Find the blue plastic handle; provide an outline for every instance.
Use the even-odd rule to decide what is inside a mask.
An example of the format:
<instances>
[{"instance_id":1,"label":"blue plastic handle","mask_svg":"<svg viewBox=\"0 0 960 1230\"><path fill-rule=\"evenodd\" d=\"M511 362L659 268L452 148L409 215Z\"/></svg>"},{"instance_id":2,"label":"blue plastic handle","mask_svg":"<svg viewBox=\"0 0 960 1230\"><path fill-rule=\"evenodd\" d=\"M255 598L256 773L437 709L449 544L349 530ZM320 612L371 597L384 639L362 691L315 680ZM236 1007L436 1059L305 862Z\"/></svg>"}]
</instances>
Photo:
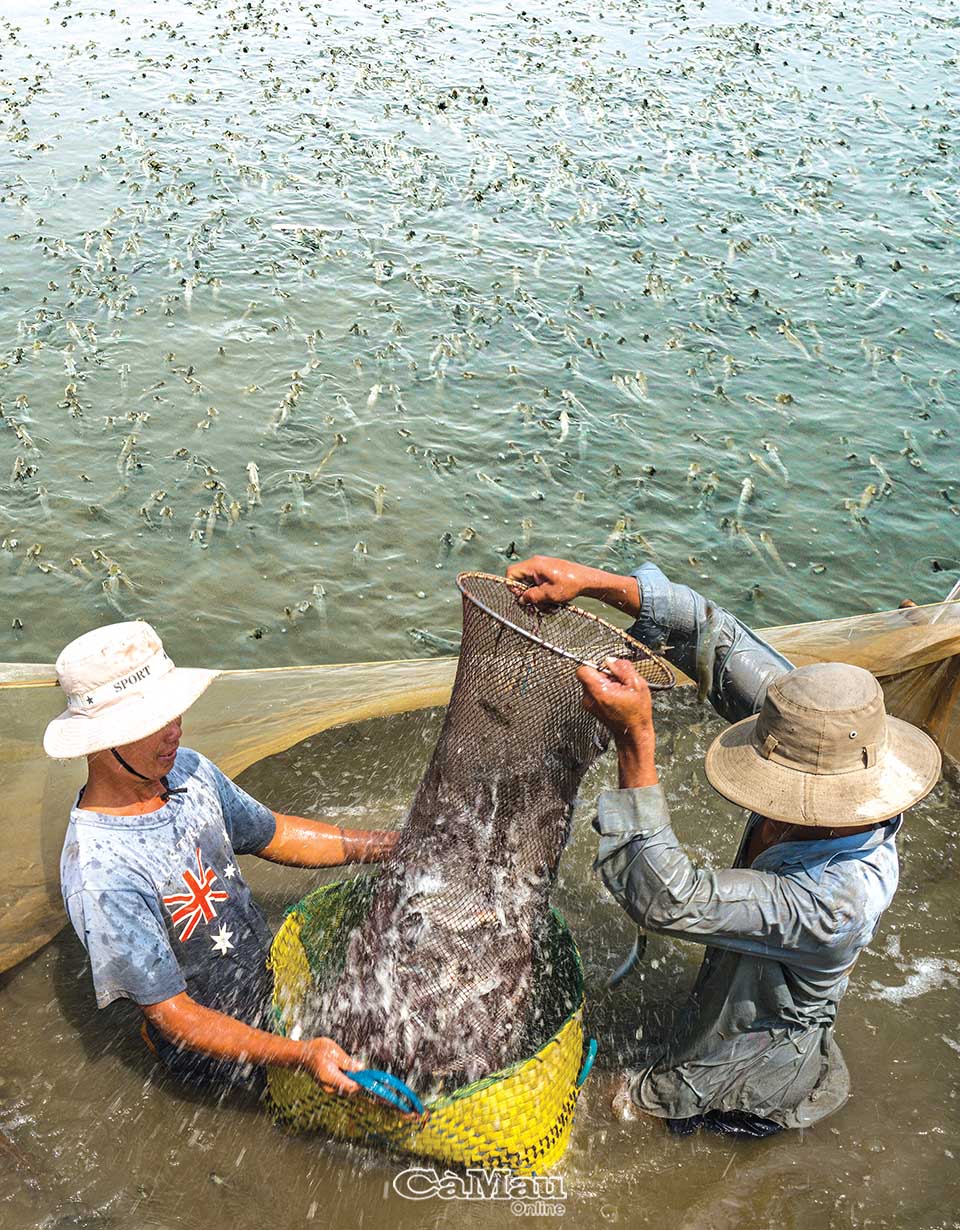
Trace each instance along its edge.
<instances>
[{"instance_id":1,"label":"blue plastic handle","mask_svg":"<svg viewBox=\"0 0 960 1230\"><path fill-rule=\"evenodd\" d=\"M592 1068L598 1052L598 1044L596 1038L591 1038L588 1044L587 1054L577 1080L576 1084L578 1089L582 1088L589 1075Z\"/></svg>"},{"instance_id":2,"label":"blue plastic handle","mask_svg":"<svg viewBox=\"0 0 960 1230\"><path fill-rule=\"evenodd\" d=\"M388 1103L402 1113L415 1113L422 1116L425 1112L425 1107L415 1092L405 1083L390 1073L375 1069L364 1069L357 1071L344 1073L368 1093Z\"/></svg>"}]
</instances>

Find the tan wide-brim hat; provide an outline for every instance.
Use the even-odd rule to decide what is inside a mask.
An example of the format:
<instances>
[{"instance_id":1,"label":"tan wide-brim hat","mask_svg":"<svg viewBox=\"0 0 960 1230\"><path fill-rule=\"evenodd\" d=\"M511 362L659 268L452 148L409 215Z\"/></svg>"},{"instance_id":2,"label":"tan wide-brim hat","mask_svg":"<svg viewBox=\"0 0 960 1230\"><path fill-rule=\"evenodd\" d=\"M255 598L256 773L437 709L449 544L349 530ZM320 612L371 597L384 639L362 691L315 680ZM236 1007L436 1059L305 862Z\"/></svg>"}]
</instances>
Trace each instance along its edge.
<instances>
[{"instance_id":1,"label":"tan wide-brim hat","mask_svg":"<svg viewBox=\"0 0 960 1230\"><path fill-rule=\"evenodd\" d=\"M78 637L65 648L56 662L57 680L67 696L67 709L47 725L43 741L45 753L54 758L73 758L124 745L158 732L190 707L221 672L214 670L176 667L163 648L161 640L153 628L143 621L107 625Z\"/></svg>"},{"instance_id":2,"label":"tan wide-brim hat","mask_svg":"<svg viewBox=\"0 0 960 1230\"><path fill-rule=\"evenodd\" d=\"M794 824L837 828L867 825L889 819L921 800L938 783L942 760L936 743L918 728L886 714L882 689L870 671L843 663L823 663L798 668L771 683L760 712L727 728L708 749L705 768L709 783L726 798L765 817Z\"/></svg>"}]
</instances>

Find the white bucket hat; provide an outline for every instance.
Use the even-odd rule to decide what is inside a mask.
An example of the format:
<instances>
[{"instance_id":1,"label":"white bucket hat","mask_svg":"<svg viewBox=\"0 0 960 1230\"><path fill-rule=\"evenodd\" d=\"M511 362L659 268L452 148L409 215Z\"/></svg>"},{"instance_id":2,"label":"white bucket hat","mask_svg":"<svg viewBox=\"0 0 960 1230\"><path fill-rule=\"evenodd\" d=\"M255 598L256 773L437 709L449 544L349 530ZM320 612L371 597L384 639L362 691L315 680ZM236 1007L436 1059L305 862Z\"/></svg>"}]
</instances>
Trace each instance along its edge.
<instances>
[{"instance_id":1,"label":"white bucket hat","mask_svg":"<svg viewBox=\"0 0 960 1230\"><path fill-rule=\"evenodd\" d=\"M90 631L65 646L55 665L59 684L67 696L67 710L49 723L42 742L47 755L56 758L77 757L130 743L157 732L189 708L221 671L175 667L154 628L145 621L110 624Z\"/></svg>"}]
</instances>

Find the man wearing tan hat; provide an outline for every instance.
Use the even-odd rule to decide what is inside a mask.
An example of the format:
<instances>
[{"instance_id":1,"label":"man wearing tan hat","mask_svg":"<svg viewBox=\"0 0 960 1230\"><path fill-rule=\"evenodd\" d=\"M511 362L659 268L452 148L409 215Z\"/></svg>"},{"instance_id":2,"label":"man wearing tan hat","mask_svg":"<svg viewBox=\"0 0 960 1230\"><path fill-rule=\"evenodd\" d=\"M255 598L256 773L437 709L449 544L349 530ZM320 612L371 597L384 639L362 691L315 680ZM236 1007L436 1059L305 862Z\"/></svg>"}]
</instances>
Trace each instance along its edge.
<instances>
[{"instance_id":1,"label":"man wearing tan hat","mask_svg":"<svg viewBox=\"0 0 960 1230\"><path fill-rule=\"evenodd\" d=\"M393 847L395 832L342 830L320 822L273 812L247 795L201 754L180 746L181 716L220 672L175 667L149 623L131 622L97 628L67 645L55 665L69 707L46 728L43 747L54 758L87 756L88 776L72 810L61 861L62 890L68 914L89 955L98 1007L128 997L143 1008L145 1041L175 1075L195 1083L258 1083L263 1063L304 1068L326 1089L350 1094L358 1087L344 1074L359 1067L331 1038L287 1039L266 1031L272 989L266 966L271 934L239 871L235 855L249 853L292 866L321 867L379 860Z\"/></svg>"},{"instance_id":2,"label":"man wearing tan hat","mask_svg":"<svg viewBox=\"0 0 960 1230\"><path fill-rule=\"evenodd\" d=\"M649 689L630 664L610 661L607 673L581 667L584 704L608 726L617 744L621 789L601 793L596 824L600 837L597 864L607 887L640 928L707 945L707 952L683 1018L662 1053L642 1072L626 1076L614 1106L627 1119L635 1108L662 1118L680 1135L704 1128L735 1135L764 1136L788 1127L808 1127L840 1107L849 1094L849 1075L832 1033L836 1011L859 953L870 941L899 881L895 839L905 810L924 797L939 779L940 753L931 739L907 723L886 716L882 691L870 672L843 663L824 663L797 669L739 621L686 586L671 584L657 566L647 563L628 578L543 556L510 567L507 575L531 585L523 599L540 604L593 596L635 617L634 634L696 680L720 715L735 723L710 746L704 768L714 789L751 812L732 870L695 868L673 833L654 759L655 737Z\"/></svg>"}]
</instances>

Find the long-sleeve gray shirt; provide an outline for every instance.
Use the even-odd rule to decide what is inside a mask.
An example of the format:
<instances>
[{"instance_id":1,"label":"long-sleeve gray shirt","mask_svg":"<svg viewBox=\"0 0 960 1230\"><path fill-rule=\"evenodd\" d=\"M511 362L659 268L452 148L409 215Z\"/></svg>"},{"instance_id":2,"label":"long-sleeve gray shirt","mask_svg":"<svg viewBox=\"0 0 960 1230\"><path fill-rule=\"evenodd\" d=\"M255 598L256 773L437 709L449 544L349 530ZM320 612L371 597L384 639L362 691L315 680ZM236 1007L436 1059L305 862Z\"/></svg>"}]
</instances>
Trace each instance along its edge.
<instances>
[{"instance_id":1,"label":"long-sleeve gray shirt","mask_svg":"<svg viewBox=\"0 0 960 1230\"><path fill-rule=\"evenodd\" d=\"M597 863L606 886L635 921L645 929L709 946L689 1002L666 1051L636 1079L633 1094L640 1108L662 1117L687 1118L713 1109L748 1111L789 1127L808 1126L838 1108L849 1095L849 1075L832 1035L836 1010L859 952L869 943L898 883L896 840L900 817L865 833L829 840L776 843L746 866L744 856L757 816L750 815L733 869L696 869L674 835L661 787L606 791L600 798L597 826L601 835ZM673 584L651 563L637 570L642 610L631 632L700 683L717 712L732 722L758 711L770 681L792 668L789 662L728 613L687 587Z\"/></svg>"}]
</instances>

